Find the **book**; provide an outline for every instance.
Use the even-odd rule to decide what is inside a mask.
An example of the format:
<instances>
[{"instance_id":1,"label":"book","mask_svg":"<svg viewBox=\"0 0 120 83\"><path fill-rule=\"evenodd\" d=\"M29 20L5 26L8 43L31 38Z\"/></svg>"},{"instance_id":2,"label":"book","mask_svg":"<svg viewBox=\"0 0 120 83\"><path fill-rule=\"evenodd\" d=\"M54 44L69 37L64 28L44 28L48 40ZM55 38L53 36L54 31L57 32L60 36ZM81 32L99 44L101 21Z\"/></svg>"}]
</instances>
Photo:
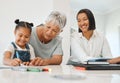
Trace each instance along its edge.
<instances>
[{"instance_id":1,"label":"book","mask_svg":"<svg viewBox=\"0 0 120 83\"><path fill-rule=\"evenodd\" d=\"M97 59L91 59L87 61L86 61L82 64L108 64L110 63L106 61L111 59L109 58L99 58Z\"/></svg>"}]
</instances>

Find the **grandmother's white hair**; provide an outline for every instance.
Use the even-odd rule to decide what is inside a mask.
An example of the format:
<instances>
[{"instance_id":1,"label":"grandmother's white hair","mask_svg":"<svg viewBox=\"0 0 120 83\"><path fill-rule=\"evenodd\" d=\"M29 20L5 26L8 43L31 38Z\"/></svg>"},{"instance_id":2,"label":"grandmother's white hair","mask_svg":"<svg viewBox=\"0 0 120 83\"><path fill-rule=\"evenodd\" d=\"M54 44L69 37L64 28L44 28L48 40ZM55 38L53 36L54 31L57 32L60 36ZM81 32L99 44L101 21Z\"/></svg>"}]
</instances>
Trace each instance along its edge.
<instances>
[{"instance_id":1,"label":"grandmother's white hair","mask_svg":"<svg viewBox=\"0 0 120 83\"><path fill-rule=\"evenodd\" d=\"M66 18L65 14L61 13L57 11L52 11L50 15L48 17L45 22L47 22L45 23L51 22L55 25L59 26L61 30L62 29L65 27L66 23Z\"/></svg>"}]
</instances>

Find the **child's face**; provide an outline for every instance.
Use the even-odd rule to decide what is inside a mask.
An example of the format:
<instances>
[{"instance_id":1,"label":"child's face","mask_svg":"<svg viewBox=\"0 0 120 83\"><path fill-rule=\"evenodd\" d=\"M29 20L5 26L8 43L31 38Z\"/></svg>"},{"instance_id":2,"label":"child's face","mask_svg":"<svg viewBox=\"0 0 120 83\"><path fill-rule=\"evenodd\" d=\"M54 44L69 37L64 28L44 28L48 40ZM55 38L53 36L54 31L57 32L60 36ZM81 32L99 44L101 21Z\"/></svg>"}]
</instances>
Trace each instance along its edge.
<instances>
[{"instance_id":1,"label":"child's face","mask_svg":"<svg viewBox=\"0 0 120 83\"><path fill-rule=\"evenodd\" d=\"M25 44L29 42L30 37L31 33L30 34L30 29L22 27L18 27L20 28L16 29L14 33L15 33L15 40L16 44L22 48L25 48Z\"/></svg>"}]
</instances>

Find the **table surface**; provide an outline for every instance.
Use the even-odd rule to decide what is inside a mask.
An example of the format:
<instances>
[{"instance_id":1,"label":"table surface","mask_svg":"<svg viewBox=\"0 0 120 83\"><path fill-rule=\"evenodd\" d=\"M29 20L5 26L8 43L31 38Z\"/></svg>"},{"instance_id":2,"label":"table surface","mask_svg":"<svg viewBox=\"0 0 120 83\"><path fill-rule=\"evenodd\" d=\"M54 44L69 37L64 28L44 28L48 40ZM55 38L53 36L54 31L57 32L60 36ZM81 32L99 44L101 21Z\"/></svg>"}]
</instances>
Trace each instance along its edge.
<instances>
[{"instance_id":1,"label":"table surface","mask_svg":"<svg viewBox=\"0 0 120 83\"><path fill-rule=\"evenodd\" d=\"M77 82L82 83L120 83L120 70L100 70L102 71L96 70L79 70L74 67L70 65L52 65L48 66L40 66L37 68L46 68L51 69L51 71L43 72L31 72L17 71L10 69L0 69L0 82L3 83L79 83ZM2 65L1 68L3 67Z\"/></svg>"}]
</instances>

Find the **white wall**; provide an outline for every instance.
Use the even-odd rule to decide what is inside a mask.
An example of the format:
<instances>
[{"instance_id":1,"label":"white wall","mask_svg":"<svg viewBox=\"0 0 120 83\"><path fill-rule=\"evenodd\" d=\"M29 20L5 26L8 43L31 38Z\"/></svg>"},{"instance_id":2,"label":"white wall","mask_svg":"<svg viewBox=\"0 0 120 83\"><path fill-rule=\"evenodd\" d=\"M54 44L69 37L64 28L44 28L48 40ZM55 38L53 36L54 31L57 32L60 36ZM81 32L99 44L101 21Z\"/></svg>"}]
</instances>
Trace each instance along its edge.
<instances>
[{"instance_id":1,"label":"white wall","mask_svg":"<svg viewBox=\"0 0 120 83\"><path fill-rule=\"evenodd\" d=\"M76 17L78 11L71 9L70 14L71 12L71 16L70 19L71 23L70 24L71 28L75 29L77 32L78 28Z\"/></svg>"},{"instance_id":2,"label":"white wall","mask_svg":"<svg viewBox=\"0 0 120 83\"><path fill-rule=\"evenodd\" d=\"M54 2L53 6L54 10L58 10L66 14L67 18L67 23L64 29L63 28L63 33L62 31L61 35L63 38L62 45L64 54L63 59L63 60L62 64L66 64L68 60L70 53L70 1L68 0L54 0Z\"/></svg>"},{"instance_id":3,"label":"white wall","mask_svg":"<svg viewBox=\"0 0 120 83\"><path fill-rule=\"evenodd\" d=\"M101 14L94 12L95 21L96 23L96 27L97 31L99 31L103 33L104 35L105 33L105 21L106 23L105 19L106 20L104 15L102 14Z\"/></svg>"},{"instance_id":4,"label":"white wall","mask_svg":"<svg viewBox=\"0 0 120 83\"><path fill-rule=\"evenodd\" d=\"M41 23L43 23L46 18L53 9L53 0L0 0L0 30L1 28L0 33L0 39L1 37L0 42L0 63L2 60L3 56L3 52L4 50L11 41L14 41L14 38L13 31L15 27L15 25L14 20L17 19L23 20L31 22L33 22L35 26Z\"/></svg>"},{"instance_id":5,"label":"white wall","mask_svg":"<svg viewBox=\"0 0 120 83\"><path fill-rule=\"evenodd\" d=\"M119 33L120 29L119 31L120 27L120 9L118 9L110 13L105 16L107 20L106 23L107 21L106 26L106 35L110 45L112 53L114 57L120 56L120 39L119 41L120 37L120 31Z\"/></svg>"}]
</instances>

